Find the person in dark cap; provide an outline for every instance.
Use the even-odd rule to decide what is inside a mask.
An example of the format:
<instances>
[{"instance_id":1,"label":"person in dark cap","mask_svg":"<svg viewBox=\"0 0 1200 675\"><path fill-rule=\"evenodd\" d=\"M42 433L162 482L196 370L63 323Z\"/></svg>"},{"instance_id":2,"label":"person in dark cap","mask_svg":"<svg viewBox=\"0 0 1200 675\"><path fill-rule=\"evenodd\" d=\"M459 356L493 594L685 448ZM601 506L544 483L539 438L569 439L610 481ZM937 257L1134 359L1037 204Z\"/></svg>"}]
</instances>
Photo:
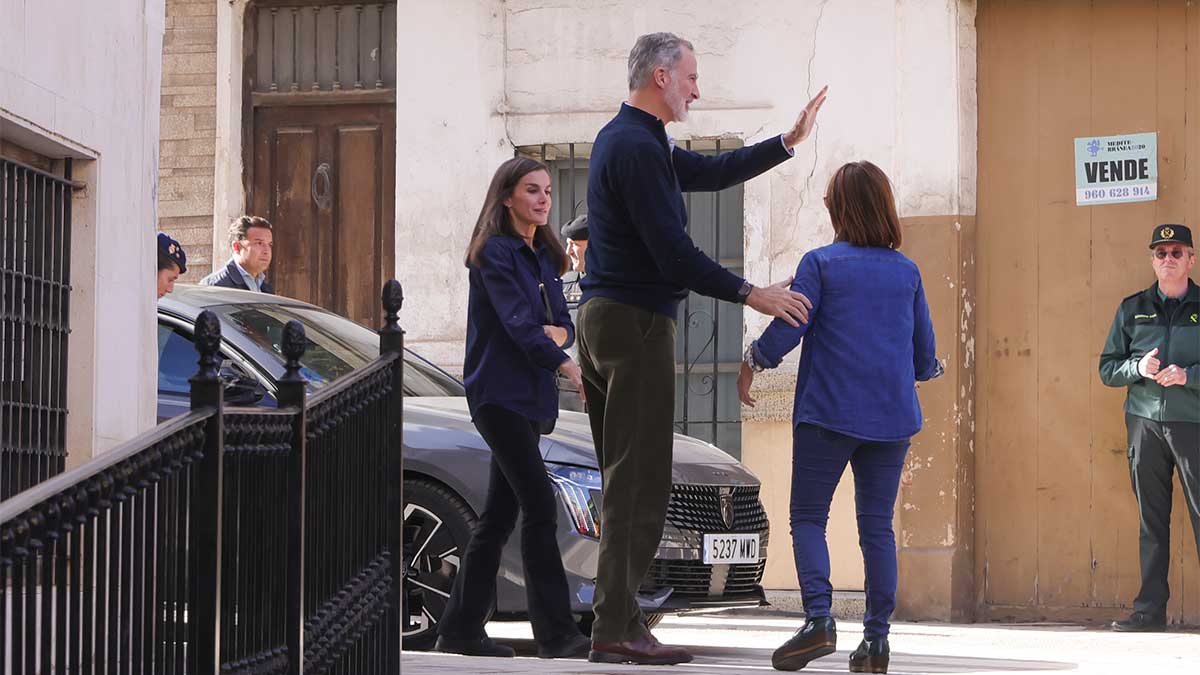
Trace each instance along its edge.
<instances>
[{"instance_id":1,"label":"person in dark cap","mask_svg":"<svg viewBox=\"0 0 1200 675\"><path fill-rule=\"evenodd\" d=\"M1190 229L1180 224L1157 225L1151 237L1151 261L1157 280L1153 286L1125 298L1119 306L1100 359L1100 375L1104 385L1127 388L1125 411L1131 480L1139 515L1140 590L1133 603L1132 615L1111 625L1117 631L1164 631L1168 598L1169 541L1172 498L1172 477L1177 468L1184 491L1197 551L1200 556L1200 287L1188 277L1197 262Z\"/></svg>"},{"instance_id":2,"label":"person in dark cap","mask_svg":"<svg viewBox=\"0 0 1200 675\"><path fill-rule=\"evenodd\" d=\"M186 272L186 253L178 242L165 233L159 232L157 236L158 261L157 268L157 297L161 298L166 294L173 291L174 284L178 277Z\"/></svg>"},{"instance_id":3,"label":"person in dark cap","mask_svg":"<svg viewBox=\"0 0 1200 675\"><path fill-rule=\"evenodd\" d=\"M583 214L575 218L562 227L561 232L566 239L566 251L571 261L573 270L581 276L585 274L586 261L585 257L588 240L588 230L587 215Z\"/></svg>"}]
</instances>

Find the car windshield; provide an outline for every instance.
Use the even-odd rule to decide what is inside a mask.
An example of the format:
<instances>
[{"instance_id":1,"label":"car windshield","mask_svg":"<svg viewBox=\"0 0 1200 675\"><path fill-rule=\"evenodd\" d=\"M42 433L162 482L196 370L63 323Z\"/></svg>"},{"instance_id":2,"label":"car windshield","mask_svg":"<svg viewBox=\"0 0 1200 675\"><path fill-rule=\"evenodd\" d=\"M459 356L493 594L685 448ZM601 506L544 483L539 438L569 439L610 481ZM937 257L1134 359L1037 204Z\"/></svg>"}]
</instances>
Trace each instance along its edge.
<instances>
[{"instance_id":1,"label":"car windshield","mask_svg":"<svg viewBox=\"0 0 1200 675\"><path fill-rule=\"evenodd\" d=\"M260 354L271 360L262 364L276 380L282 375L286 359L282 353L283 326L290 320L299 320L305 328L307 347L301 361L301 372L313 389L319 389L375 359L379 353L379 338L378 334L338 315L315 308L264 303L213 306L209 308L260 349ZM405 394L411 396L465 396L465 391L459 382L412 353L406 353L404 375Z\"/></svg>"}]
</instances>

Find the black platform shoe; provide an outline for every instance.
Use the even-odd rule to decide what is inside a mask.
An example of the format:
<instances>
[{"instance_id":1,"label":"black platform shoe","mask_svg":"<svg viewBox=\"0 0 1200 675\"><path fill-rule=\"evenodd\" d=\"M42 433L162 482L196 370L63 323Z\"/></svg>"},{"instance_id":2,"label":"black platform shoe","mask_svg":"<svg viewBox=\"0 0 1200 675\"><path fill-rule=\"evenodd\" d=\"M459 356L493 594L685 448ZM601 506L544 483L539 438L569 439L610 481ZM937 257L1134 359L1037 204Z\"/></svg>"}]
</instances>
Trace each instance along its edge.
<instances>
[{"instance_id":1,"label":"black platform shoe","mask_svg":"<svg viewBox=\"0 0 1200 675\"><path fill-rule=\"evenodd\" d=\"M539 658L547 659L570 658L587 658L591 648L591 639L579 633L575 634L547 645L538 645L537 654Z\"/></svg>"},{"instance_id":2,"label":"black platform shoe","mask_svg":"<svg viewBox=\"0 0 1200 675\"><path fill-rule=\"evenodd\" d=\"M473 656L512 658L516 653L512 648L495 643L491 638L487 637L471 639L464 639L448 638L444 636L439 636L433 649L439 652Z\"/></svg>"},{"instance_id":3,"label":"black platform shoe","mask_svg":"<svg viewBox=\"0 0 1200 675\"><path fill-rule=\"evenodd\" d=\"M834 653L836 649L836 626L833 617L823 617L810 620L787 641L774 652L771 663L776 670L791 671L802 669L810 662L818 658Z\"/></svg>"},{"instance_id":4,"label":"black platform shoe","mask_svg":"<svg viewBox=\"0 0 1200 675\"><path fill-rule=\"evenodd\" d=\"M872 641L863 640L860 644L849 656L849 671L857 673L887 673L890 656L890 649L887 637L883 637Z\"/></svg>"}]
</instances>

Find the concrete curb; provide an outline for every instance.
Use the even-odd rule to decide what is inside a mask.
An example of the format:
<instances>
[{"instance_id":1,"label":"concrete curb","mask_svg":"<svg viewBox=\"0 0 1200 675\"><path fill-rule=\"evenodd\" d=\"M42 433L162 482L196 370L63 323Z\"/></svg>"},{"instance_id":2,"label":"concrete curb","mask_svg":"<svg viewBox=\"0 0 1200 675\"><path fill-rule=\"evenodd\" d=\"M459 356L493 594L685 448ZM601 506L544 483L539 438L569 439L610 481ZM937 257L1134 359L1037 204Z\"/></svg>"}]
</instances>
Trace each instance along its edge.
<instances>
[{"instance_id":1,"label":"concrete curb","mask_svg":"<svg viewBox=\"0 0 1200 675\"><path fill-rule=\"evenodd\" d=\"M765 594L769 605L753 610L746 610L740 613L788 616L803 616L804 612L801 592L786 590L766 590ZM865 593L860 591L835 591L833 595L832 614L835 619L843 621L861 621L865 612Z\"/></svg>"}]
</instances>

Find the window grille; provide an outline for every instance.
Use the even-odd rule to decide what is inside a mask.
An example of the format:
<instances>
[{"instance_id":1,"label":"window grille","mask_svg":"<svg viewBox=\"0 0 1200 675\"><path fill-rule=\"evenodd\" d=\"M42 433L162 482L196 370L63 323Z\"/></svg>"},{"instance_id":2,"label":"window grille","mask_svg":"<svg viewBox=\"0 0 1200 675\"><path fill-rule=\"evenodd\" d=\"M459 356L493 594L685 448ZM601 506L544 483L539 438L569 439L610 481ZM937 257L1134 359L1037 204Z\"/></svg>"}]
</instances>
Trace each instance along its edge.
<instances>
[{"instance_id":1,"label":"window grille","mask_svg":"<svg viewBox=\"0 0 1200 675\"><path fill-rule=\"evenodd\" d=\"M681 306L677 319L675 428L678 432L709 441L739 459L741 454L741 411L736 390L743 330L742 307L690 293ZM685 193L684 197L689 216L689 234L700 249L736 274L744 276L744 190L739 185L716 193ZM519 147L516 153L546 162L551 169L553 200L549 224L557 231L574 217L587 212L586 194L591 143L565 143ZM741 146L741 141L726 139L678 140L681 147L705 154L718 154ZM569 300L578 301L578 290L574 272L569 271L564 288Z\"/></svg>"},{"instance_id":2,"label":"window grille","mask_svg":"<svg viewBox=\"0 0 1200 675\"><path fill-rule=\"evenodd\" d=\"M67 355L69 329L71 202L74 183L70 180L71 160L63 160L65 178L12 160L0 158L0 499L5 499L62 471L65 467Z\"/></svg>"}]
</instances>

